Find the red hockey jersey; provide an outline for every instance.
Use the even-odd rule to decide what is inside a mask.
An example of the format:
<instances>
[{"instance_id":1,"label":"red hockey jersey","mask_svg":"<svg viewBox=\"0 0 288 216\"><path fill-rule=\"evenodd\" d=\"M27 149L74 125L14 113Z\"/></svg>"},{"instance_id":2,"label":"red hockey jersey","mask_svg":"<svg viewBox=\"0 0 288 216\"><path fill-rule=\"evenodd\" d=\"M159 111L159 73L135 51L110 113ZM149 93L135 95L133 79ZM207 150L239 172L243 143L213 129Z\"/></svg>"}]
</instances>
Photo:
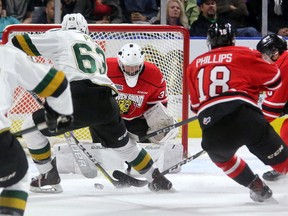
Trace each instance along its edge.
<instances>
[{"instance_id":1,"label":"red hockey jersey","mask_svg":"<svg viewBox=\"0 0 288 216\"><path fill-rule=\"evenodd\" d=\"M153 63L145 62L142 72L139 76L138 81L136 86L132 88L127 85L123 74L118 65L117 58L107 58L108 76L115 84L119 94L116 99L120 108L121 116L126 120L131 120L135 118L141 117L146 110L153 105L158 102L165 104L168 100L167 95L166 82L160 70Z\"/></svg>"},{"instance_id":2,"label":"red hockey jersey","mask_svg":"<svg viewBox=\"0 0 288 216\"><path fill-rule=\"evenodd\" d=\"M234 46L228 46L214 49L196 58L189 66L187 70L187 76L191 102L191 109L199 115L199 113L212 106L218 104L238 100L258 107L257 103L260 92L268 90L275 90L280 86L281 82L280 71L275 65L270 64L263 60L261 54L257 51L246 47Z\"/></svg>"},{"instance_id":3,"label":"red hockey jersey","mask_svg":"<svg viewBox=\"0 0 288 216\"><path fill-rule=\"evenodd\" d=\"M263 102L262 106L262 110L266 119L271 122L271 121L280 116L280 115L283 110L285 105L288 100L288 53L286 50L277 60L275 63L279 68L281 72L282 83L281 87L276 90L277 91L270 91L266 92L266 97Z\"/></svg>"}]
</instances>

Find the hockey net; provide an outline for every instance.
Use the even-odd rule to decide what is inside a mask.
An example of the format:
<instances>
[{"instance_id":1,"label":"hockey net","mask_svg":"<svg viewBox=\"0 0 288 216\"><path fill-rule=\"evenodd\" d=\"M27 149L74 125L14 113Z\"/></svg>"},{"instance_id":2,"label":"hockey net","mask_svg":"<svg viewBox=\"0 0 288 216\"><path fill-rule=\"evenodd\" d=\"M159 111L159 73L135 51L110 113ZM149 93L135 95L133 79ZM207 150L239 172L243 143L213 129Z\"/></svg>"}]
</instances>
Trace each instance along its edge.
<instances>
[{"instance_id":1,"label":"hockey net","mask_svg":"<svg viewBox=\"0 0 288 216\"><path fill-rule=\"evenodd\" d=\"M115 57L122 46L127 43L132 42L136 43L141 46L145 53L145 60L153 63L161 70L167 83L168 91L168 111L179 121L188 117L188 95L187 86L185 80L185 68L187 67L189 59L189 33L186 29L176 26L142 25L138 26L132 25L89 25L90 35L92 39L102 47L106 54L106 57ZM19 87L15 90L14 97L14 103L7 116L12 120L12 133L21 130L21 125L25 117L41 107L30 94L23 89ZM61 25L39 25L35 24L27 25L20 24L7 27L4 31L3 36L2 43L6 43L10 37L16 34L21 34L25 33L34 34L40 34L52 28L59 28ZM188 136L187 125L183 125L180 130L179 137L183 144L185 156L187 152ZM91 140L89 130L86 128L75 131L76 135L79 140ZM38 57L34 60L46 64L54 64L50 60L43 57Z\"/></svg>"}]
</instances>

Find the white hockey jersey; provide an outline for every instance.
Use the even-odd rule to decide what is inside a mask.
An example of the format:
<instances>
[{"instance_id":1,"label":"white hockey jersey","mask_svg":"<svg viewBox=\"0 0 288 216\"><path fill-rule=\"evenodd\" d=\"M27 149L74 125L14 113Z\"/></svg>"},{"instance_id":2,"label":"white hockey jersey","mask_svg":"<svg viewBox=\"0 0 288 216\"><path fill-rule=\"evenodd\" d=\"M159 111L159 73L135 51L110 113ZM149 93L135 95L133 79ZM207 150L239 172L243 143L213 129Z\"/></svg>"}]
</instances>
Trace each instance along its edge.
<instances>
[{"instance_id":1,"label":"white hockey jersey","mask_svg":"<svg viewBox=\"0 0 288 216\"><path fill-rule=\"evenodd\" d=\"M13 102L13 93L16 87L20 86L30 91L32 90L40 96L47 97L48 104L56 111L61 114L68 115L72 114L73 108L69 83L65 77L64 73L55 69L50 66L32 62L30 57L29 57L24 53L16 48L5 45L0 45L0 132L4 129L9 128L11 124L9 119L7 118L6 114L10 108Z\"/></svg>"},{"instance_id":2,"label":"white hockey jersey","mask_svg":"<svg viewBox=\"0 0 288 216\"><path fill-rule=\"evenodd\" d=\"M91 37L77 30L71 30L53 29L41 34L31 34L17 35L12 38L12 44L31 56L42 56L51 60L56 68L62 70L66 75L69 82L77 80L90 79L94 84L109 86L116 92L116 88L111 80L107 77L107 67L105 54L101 47L91 39Z\"/></svg>"}]
</instances>

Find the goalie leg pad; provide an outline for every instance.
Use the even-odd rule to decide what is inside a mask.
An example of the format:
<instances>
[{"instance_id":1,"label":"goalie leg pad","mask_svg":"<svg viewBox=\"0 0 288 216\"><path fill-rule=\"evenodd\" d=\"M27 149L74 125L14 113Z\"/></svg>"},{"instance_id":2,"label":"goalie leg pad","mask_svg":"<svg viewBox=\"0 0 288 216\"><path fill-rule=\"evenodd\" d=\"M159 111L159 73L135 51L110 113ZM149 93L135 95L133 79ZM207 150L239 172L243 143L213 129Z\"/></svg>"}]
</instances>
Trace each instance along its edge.
<instances>
[{"instance_id":1,"label":"goalie leg pad","mask_svg":"<svg viewBox=\"0 0 288 216\"><path fill-rule=\"evenodd\" d=\"M157 166L161 172L169 168L183 160L183 145L180 143L176 143L172 141L168 142L167 142L163 145L162 150L159 155L159 158L157 162ZM181 169L181 167L179 167L179 169L174 170L173 173L178 173Z\"/></svg>"},{"instance_id":2,"label":"goalie leg pad","mask_svg":"<svg viewBox=\"0 0 288 216\"><path fill-rule=\"evenodd\" d=\"M27 172L28 168L28 162L24 151L18 140L8 131L6 131L0 134L1 151L0 152L0 187L8 187L17 183L24 177Z\"/></svg>"},{"instance_id":3,"label":"goalie leg pad","mask_svg":"<svg viewBox=\"0 0 288 216\"><path fill-rule=\"evenodd\" d=\"M173 139L172 141L167 142L163 145L159 145L152 143L138 143L138 145L147 151L152 158L156 165L156 167L158 167L160 171L161 172L169 168L183 160L183 145L180 143L175 143ZM132 169L131 171L131 175L136 176L139 174ZM176 173L180 171L181 167L180 168L172 172Z\"/></svg>"},{"instance_id":4,"label":"goalie leg pad","mask_svg":"<svg viewBox=\"0 0 288 216\"><path fill-rule=\"evenodd\" d=\"M124 169L124 161L126 160L121 160L116 152L112 149L103 147L100 143L81 143L83 146L92 156L94 158L98 161L105 170L111 170L120 169L118 170ZM81 174L81 172L79 166L75 160L71 151L67 143L59 143L54 145L53 146L53 147L56 159L58 172L61 173L70 173ZM94 169L93 172L95 171Z\"/></svg>"}]
</instances>

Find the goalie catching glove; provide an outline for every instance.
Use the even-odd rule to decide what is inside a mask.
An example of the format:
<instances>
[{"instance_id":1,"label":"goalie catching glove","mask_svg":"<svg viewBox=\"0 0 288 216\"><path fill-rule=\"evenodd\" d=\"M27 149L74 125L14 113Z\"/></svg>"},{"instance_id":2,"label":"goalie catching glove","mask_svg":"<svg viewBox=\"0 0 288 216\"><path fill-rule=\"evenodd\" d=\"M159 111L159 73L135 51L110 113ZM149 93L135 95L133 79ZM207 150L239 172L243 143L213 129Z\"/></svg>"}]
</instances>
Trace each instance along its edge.
<instances>
[{"instance_id":1,"label":"goalie catching glove","mask_svg":"<svg viewBox=\"0 0 288 216\"><path fill-rule=\"evenodd\" d=\"M143 114L146 120L149 127L147 134L149 134L153 132L166 127L174 124L178 121L171 115L167 112L167 108L161 103L159 102L149 109ZM166 133L159 134L155 136L149 138L149 141L153 143L162 144L168 141L168 140L175 139L177 136L179 131L178 128L176 128Z\"/></svg>"},{"instance_id":2,"label":"goalie catching glove","mask_svg":"<svg viewBox=\"0 0 288 216\"><path fill-rule=\"evenodd\" d=\"M55 133L62 129L69 127L72 124L73 120L73 115L64 115L60 114L52 109L45 100L44 106L45 114L45 118L47 126L48 129L50 133Z\"/></svg>"}]
</instances>

